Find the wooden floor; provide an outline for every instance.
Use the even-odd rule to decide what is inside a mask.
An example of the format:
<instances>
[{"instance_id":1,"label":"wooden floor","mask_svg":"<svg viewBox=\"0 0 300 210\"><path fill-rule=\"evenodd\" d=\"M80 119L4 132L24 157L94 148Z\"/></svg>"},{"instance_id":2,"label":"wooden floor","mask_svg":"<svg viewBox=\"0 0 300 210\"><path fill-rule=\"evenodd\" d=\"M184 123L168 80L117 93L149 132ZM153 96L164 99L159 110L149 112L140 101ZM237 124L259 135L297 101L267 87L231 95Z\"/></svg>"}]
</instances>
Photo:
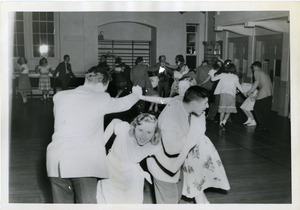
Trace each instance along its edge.
<instances>
[{"instance_id":1,"label":"wooden floor","mask_svg":"<svg viewBox=\"0 0 300 210\"><path fill-rule=\"evenodd\" d=\"M226 132L220 132L216 123L211 121L207 122L207 135L211 140L217 149L225 167L231 187L230 191L226 192L218 190L212 189L207 190L207 197L211 203L253 204L254 203L260 204L271 203L278 204L283 203L287 204L292 202L291 195L291 139L290 122L288 118L280 117L276 113L272 113L271 128L269 132L265 133L256 133L253 128L243 126L242 123L245 119L244 114L238 113L231 117L232 122L228 124ZM38 99L32 99L25 105L23 105L20 98L13 100L12 104L10 146L9 169L9 203L52 203L51 192L46 172L45 161L46 146L50 143L53 130L53 116L52 112L53 104L51 100L47 101L41 101ZM146 183L145 188L145 196L144 203L154 203L152 186ZM134 116L135 112L131 111L116 115L107 116L106 123L112 118L117 116L124 120L128 120ZM184 197L179 203L194 203L194 201Z\"/></svg>"}]
</instances>

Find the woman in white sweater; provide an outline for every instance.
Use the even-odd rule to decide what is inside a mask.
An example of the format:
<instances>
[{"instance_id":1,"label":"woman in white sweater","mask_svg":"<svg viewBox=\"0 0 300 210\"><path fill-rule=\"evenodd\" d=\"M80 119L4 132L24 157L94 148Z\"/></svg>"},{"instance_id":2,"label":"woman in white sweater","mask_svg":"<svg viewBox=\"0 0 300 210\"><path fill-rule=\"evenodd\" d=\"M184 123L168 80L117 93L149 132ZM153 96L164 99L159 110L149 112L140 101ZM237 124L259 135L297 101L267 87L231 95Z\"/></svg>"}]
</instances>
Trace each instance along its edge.
<instances>
[{"instance_id":1,"label":"woman in white sweater","mask_svg":"<svg viewBox=\"0 0 300 210\"><path fill-rule=\"evenodd\" d=\"M219 106L218 111L220 114L220 120L219 125L220 129L225 130L225 126L228 119L231 113L237 113L236 104L236 99L235 99L237 88L242 93L243 93L238 77L235 73L236 71L236 67L233 63L229 63L229 64L225 66L225 68L224 72L212 78L212 81L215 81L220 80L218 85L215 90L214 94L220 94L220 102Z\"/></svg>"}]
</instances>

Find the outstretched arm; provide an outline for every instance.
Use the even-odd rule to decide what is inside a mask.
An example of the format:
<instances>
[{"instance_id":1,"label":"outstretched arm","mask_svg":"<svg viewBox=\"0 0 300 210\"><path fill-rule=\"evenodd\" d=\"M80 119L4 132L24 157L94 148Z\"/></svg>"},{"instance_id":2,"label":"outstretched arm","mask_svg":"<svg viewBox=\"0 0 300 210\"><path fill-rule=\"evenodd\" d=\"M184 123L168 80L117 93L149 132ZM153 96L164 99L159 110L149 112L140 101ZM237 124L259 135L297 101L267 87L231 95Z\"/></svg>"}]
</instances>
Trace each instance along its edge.
<instances>
[{"instance_id":1,"label":"outstretched arm","mask_svg":"<svg viewBox=\"0 0 300 210\"><path fill-rule=\"evenodd\" d=\"M216 81L221 79L221 74L217 75L212 78L211 77L211 81Z\"/></svg>"},{"instance_id":2,"label":"outstretched arm","mask_svg":"<svg viewBox=\"0 0 300 210\"><path fill-rule=\"evenodd\" d=\"M171 69L177 69L178 67L178 65L171 65L165 64L165 66Z\"/></svg>"},{"instance_id":3,"label":"outstretched arm","mask_svg":"<svg viewBox=\"0 0 300 210\"><path fill-rule=\"evenodd\" d=\"M247 93L247 95L249 95L254 92L257 87L258 87L259 81L259 72L255 71L254 74L254 78L255 80L251 88L250 89Z\"/></svg>"},{"instance_id":4,"label":"outstretched arm","mask_svg":"<svg viewBox=\"0 0 300 210\"><path fill-rule=\"evenodd\" d=\"M172 99L172 97L162 98L163 97L148 96L141 96L140 99L146 101L154 103L162 104L166 104L170 102Z\"/></svg>"}]
</instances>

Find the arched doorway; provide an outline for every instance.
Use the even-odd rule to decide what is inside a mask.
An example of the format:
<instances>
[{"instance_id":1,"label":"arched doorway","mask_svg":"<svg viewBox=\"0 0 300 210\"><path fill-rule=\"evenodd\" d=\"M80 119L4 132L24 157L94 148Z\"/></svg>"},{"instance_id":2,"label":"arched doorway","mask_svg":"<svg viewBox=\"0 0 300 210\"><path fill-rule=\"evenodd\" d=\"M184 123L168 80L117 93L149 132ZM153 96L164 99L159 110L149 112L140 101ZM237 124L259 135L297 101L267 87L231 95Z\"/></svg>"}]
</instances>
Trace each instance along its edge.
<instances>
[{"instance_id":1,"label":"arched doorway","mask_svg":"<svg viewBox=\"0 0 300 210\"><path fill-rule=\"evenodd\" d=\"M134 64L136 57L141 56L147 61L150 65L155 63L156 59L156 28L150 25L143 24L143 23L124 21L114 22L108 23L98 26L98 59L101 55L105 55L109 54L117 57L121 57L123 62L132 67ZM108 63L113 61L108 58Z\"/></svg>"}]
</instances>

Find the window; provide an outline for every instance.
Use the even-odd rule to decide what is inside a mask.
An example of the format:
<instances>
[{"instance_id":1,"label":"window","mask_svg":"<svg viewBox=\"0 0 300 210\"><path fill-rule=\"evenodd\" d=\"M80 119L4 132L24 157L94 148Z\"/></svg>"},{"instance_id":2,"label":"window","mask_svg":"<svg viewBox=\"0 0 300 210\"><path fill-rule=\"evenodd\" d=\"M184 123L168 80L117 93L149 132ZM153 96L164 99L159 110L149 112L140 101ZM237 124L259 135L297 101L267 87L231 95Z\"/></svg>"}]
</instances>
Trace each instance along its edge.
<instances>
[{"instance_id":1,"label":"window","mask_svg":"<svg viewBox=\"0 0 300 210\"><path fill-rule=\"evenodd\" d=\"M54 28L54 13L52 12L33 12L32 15L32 23L33 53L33 57L41 57L46 55L48 57L55 57Z\"/></svg>"},{"instance_id":2,"label":"window","mask_svg":"<svg viewBox=\"0 0 300 210\"><path fill-rule=\"evenodd\" d=\"M196 38L197 40L197 24L187 24L186 27L186 63L190 69L195 69L197 64L197 52L196 48L197 44Z\"/></svg>"},{"instance_id":3,"label":"window","mask_svg":"<svg viewBox=\"0 0 300 210\"><path fill-rule=\"evenodd\" d=\"M186 28L186 36L187 34L186 41L187 39L186 48L186 54L196 54L196 48L195 50L196 41L197 25L187 25Z\"/></svg>"},{"instance_id":4,"label":"window","mask_svg":"<svg viewBox=\"0 0 300 210\"><path fill-rule=\"evenodd\" d=\"M25 56L24 37L24 16L23 12L17 12L15 13L14 24L14 34L13 51L13 56L16 57L23 57Z\"/></svg>"}]
</instances>

